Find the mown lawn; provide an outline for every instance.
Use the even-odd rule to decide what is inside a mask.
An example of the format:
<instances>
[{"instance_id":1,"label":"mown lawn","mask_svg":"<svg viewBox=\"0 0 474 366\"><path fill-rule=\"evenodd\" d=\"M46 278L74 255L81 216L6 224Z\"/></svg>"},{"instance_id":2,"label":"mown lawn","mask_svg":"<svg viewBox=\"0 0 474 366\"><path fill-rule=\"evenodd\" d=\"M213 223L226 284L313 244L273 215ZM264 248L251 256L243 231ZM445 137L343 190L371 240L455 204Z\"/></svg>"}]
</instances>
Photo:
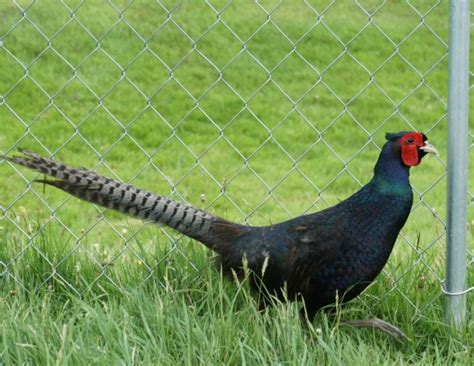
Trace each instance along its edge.
<instances>
[{"instance_id":1,"label":"mown lawn","mask_svg":"<svg viewBox=\"0 0 474 366\"><path fill-rule=\"evenodd\" d=\"M298 304L280 304L266 313L259 313L246 284L226 279L210 264L213 255L192 241L134 219L103 210L41 185L29 185L36 175L0 161L0 360L7 364L336 364L469 364L474 326L472 294L468 295L468 330L458 335L444 324L444 299L439 286L444 274L446 196L445 192L448 10L446 2L422 0L410 5L403 1L389 1L379 10L379 1L335 1L311 1L314 10L298 1L252 3L241 1L184 2L119 1L107 3L45 0L29 6L27 1L16 2L25 8L24 16L14 3L0 3L0 152L11 155L20 146L187 202L236 222L263 225L324 208L343 199L368 181L386 131L423 130L441 153L440 158L429 158L412 171L411 180L416 192L414 209L384 273L359 299L343 307L336 318L321 314L310 327L301 327ZM377 316L400 326L411 340L402 344L378 332L344 327L341 320ZM474 192L474 156L470 153L469 190ZM470 207L469 246L473 250L474 210Z\"/></svg>"}]
</instances>

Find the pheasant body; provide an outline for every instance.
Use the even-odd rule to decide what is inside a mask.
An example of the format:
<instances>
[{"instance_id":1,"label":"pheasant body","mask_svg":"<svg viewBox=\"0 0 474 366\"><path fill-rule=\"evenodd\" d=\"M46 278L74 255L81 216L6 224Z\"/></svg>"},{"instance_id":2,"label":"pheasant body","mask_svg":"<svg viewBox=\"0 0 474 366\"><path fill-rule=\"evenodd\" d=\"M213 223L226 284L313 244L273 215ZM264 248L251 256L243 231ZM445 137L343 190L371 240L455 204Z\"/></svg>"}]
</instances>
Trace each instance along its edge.
<instances>
[{"instance_id":1,"label":"pheasant body","mask_svg":"<svg viewBox=\"0 0 474 366\"><path fill-rule=\"evenodd\" d=\"M226 268L241 268L243 256L247 259L248 265L263 281L270 292L281 298L301 298L305 300L308 311L314 311L335 301L336 292L341 300L348 301L356 296L372 282L382 269L390 254L399 232L408 218L412 203L411 191L406 195L380 194L374 185L368 185L348 199L335 206L317 213L303 216L281 223L265 227L250 229L235 240L234 244L239 250L224 254ZM383 213L387 207L396 207L399 209ZM262 266L266 259L268 262L262 275ZM278 290L286 288L286 293ZM387 223L382 225L381 219Z\"/></svg>"},{"instance_id":2,"label":"pheasant body","mask_svg":"<svg viewBox=\"0 0 474 366\"><path fill-rule=\"evenodd\" d=\"M337 296L345 302L359 295L378 275L388 259L400 230L407 220L412 204L413 197L409 179L409 167L418 164L426 153L435 151L422 133L401 132L397 134L387 134L388 141L384 146L374 170L374 175L371 181L347 199L334 206L319 212L302 216L274 225L255 227L236 224L187 205L175 202L169 199L99 175L86 169L75 169L25 150L23 155L5 159L56 178L55 180L37 180L61 189L81 199L150 221L167 225L184 234L201 242L218 254L224 271L241 273L245 265L254 273L254 286L266 295L270 294L287 300L302 299L309 313L313 314L323 306L334 303Z\"/></svg>"}]
</instances>

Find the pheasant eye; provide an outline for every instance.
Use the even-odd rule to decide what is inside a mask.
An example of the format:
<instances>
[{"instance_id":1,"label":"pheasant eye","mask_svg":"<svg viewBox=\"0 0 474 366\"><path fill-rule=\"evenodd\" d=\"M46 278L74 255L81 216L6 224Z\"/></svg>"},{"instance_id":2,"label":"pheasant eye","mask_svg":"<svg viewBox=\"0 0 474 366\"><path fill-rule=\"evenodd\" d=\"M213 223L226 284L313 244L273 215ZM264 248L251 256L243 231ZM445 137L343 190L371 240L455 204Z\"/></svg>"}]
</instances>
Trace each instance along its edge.
<instances>
[{"instance_id":1,"label":"pheasant eye","mask_svg":"<svg viewBox=\"0 0 474 366\"><path fill-rule=\"evenodd\" d=\"M409 137L407 140L407 142L411 144L412 143L414 142L414 138L413 137Z\"/></svg>"}]
</instances>

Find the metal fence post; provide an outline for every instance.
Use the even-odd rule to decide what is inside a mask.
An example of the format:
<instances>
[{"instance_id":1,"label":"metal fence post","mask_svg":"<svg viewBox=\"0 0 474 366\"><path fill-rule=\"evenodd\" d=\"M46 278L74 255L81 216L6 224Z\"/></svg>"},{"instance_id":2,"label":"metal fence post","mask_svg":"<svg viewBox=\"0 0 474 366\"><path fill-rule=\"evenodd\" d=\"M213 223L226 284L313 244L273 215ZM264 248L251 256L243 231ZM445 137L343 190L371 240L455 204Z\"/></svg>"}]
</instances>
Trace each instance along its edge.
<instances>
[{"instance_id":1,"label":"metal fence post","mask_svg":"<svg viewBox=\"0 0 474 366\"><path fill-rule=\"evenodd\" d=\"M448 176L447 247L447 275L445 292L447 296L446 320L460 330L464 323L466 312L466 296L465 292L466 274L466 254L467 246L466 242L467 218L467 167L468 145L468 127L469 59L470 25L470 0L451 0L449 26L450 31L449 42L449 81L448 104Z\"/></svg>"}]
</instances>

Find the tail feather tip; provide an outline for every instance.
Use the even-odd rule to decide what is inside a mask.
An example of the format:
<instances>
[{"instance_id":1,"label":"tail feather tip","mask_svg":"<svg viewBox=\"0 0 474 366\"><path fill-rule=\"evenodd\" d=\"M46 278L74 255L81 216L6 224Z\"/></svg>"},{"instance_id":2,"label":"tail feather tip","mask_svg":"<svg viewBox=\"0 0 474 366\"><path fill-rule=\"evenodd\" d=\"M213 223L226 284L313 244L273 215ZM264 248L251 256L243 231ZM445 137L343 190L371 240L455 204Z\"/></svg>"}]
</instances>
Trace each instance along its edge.
<instances>
[{"instance_id":1,"label":"tail feather tip","mask_svg":"<svg viewBox=\"0 0 474 366\"><path fill-rule=\"evenodd\" d=\"M21 148L21 147L17 149L19 152L29 157L39 158L41 156L25 148Z\"/></svg>"}]
</instances>

